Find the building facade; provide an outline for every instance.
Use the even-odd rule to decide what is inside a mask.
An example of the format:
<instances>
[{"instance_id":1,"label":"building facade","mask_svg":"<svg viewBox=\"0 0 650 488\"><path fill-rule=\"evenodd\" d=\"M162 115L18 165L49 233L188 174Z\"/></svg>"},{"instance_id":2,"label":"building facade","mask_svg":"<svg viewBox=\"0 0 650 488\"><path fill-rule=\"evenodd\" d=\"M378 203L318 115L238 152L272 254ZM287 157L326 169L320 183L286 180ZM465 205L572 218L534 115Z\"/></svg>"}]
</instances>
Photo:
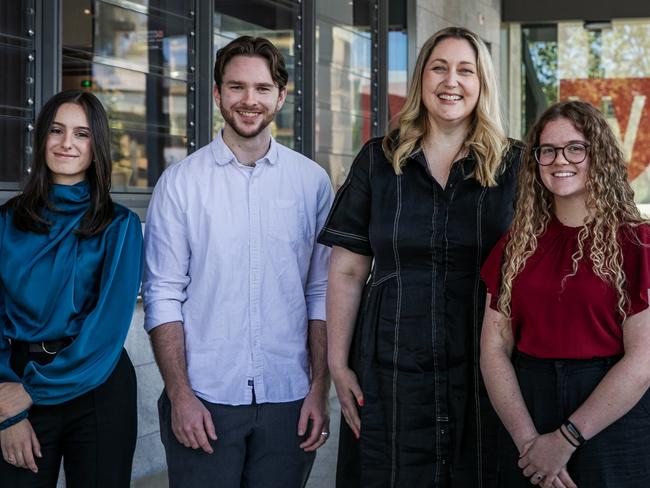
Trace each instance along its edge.
<instances>
[{"instance_id":1,"label":"building facade","mask_svg":"<svg viewBox=\"0 0 650 488\"><path fill-rule=\"evenodd\" d=\"M210 141L222 123L212 99L213 67L215 52L233 38L245 34L270 38L285 53L290 75L287 102L272 127L275 138L313 158L327 170L336 188L344 181L355 154L369 137L383 134L403 102L408 81L419 48L433 32L450 25L460 25L477 32L488 45L499 74L503 111L511 137L523 138L529 126L545 107L557 100L576 97L590 101L606 113L630 160L630 175L641 206L650 202L650 6L643 2L625 1L523 2L517 0L0 0L0 175L0 201L15 193L30 167L34 118L45 101L60 89L85 89L93 92L103 101L110 119L113 166L113 198L138 212L143 220L152 189L164 169ZM139 383L139 435L134 468L134 480L164 468L164 456L158 433L156 402L162 385L143 326L142 309L139 304L126 345L136 367Z\"/></svg>"},{"instance_id":2,"label":"building facade","mask_svg":"<svg viewBox=\"0 0 650 488\"><path fill-rule=\"evenodd\" d=\"M575 0L571 2L552 0L542 3L504 0L502 12L502 43L506 70L501 72L510 132L515 137L524 138L536 118L552 103L563 100L580 99L588 102L602 111L617 137L628 162L628 172L637 204L646 215L650 215L650 3L627 0L615 2Z\"/></svg>"},{"instance_id":3,"label":"building facade","mask_svg":"<svg viewBox=\"0 0 650 488\"><path fill-rule=\"evenodd\" d=\"M414 65L417 50L434 31L449 25L462 25L478 31L498 58L500 35L499 0L429 1L415 0L0 0L0 61L4 71L0 75L0 199L4 200L16 192L22 179L30 170L34 121L42 104L60 89L89 89L104 103L110 121L113 164L113 198L138 212L144 221L151 190L164 169L210 141L222 122L212 99L213 67L215 52L233 38L245 34L270 38L285 54L290 74L287 102L274 123L273 134L282 143L299 150L325 167L335 187L342 183L357 151L369 137L385 133L389 120L401 107L406 91L409 68ZM163 449L159 439L156 401L163 386L143 326L142 308L138 305L126 346L135 365L139 382L139 434L134 465L134 480L164 469Z\"/></svg>"}]
</instances>

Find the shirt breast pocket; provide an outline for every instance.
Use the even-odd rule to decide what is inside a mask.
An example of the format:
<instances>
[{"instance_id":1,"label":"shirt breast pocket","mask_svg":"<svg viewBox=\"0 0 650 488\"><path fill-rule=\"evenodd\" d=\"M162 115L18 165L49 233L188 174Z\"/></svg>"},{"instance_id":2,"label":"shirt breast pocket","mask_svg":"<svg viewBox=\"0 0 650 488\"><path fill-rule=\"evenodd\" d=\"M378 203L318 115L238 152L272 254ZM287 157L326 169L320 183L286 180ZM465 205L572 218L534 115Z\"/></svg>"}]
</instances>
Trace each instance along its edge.
<instances>
[{"instance_id":1,"label":"shirt breast pocket","mask_svg":"<svg viewBox=\"0 0 650 488\"><path fill-rule=\"evenodd\" d=\"M300 201L286 199L274 199L269 201L267 217L269 235L273 238L277 240L294 244L302 242L306 237L306 225L304 208Z\"/></svg>"}]
</instances>

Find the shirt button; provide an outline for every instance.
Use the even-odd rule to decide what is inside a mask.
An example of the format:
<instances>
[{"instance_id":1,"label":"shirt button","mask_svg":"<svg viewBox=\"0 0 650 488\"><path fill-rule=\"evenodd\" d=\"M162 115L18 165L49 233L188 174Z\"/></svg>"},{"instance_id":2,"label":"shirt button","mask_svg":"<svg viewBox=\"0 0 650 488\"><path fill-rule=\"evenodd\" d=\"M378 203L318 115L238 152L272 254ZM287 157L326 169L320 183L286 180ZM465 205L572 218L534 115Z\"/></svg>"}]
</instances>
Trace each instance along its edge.
<instances>
[{"instance_id":1,"label":"shirt button","mask_svg":"<svg viewBox=\"0 0 650 488\"><path fill-rule=\"evenodd\" d=\"M447 430L443 428L442 430L441 428L441 433L442 435L446 435L447 431Z\"/></svg>"}]
</instances>

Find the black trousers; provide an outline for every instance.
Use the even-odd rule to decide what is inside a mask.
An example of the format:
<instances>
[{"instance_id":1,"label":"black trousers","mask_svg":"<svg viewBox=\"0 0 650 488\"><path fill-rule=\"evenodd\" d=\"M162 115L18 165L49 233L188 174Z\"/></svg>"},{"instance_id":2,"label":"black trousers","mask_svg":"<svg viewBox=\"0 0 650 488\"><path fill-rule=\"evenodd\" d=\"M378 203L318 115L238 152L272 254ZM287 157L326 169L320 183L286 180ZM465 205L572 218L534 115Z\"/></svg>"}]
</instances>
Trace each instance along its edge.
<instances>
[{"instance_id":1,"label":"black trousers","mask_svg":"<svg viewBox=\"0 0 650 488\"><path fill-rule=\"evenodd\" d=\"M567 468L570 475L579 488L647 488L650 484L650 398L650 392L646 392L635 406L626 414L577 449L569 461ZM555 430L584 402L619 358L597 358L586 360L557 360L532 358L521 353L514 353L513 362L522 394L538 432L545 433ZM504 428L499 453L499 486L503 488L528 488L532 486L517 465L518 451Z\"/></svg>"},{"instance_id":2,"label":"black trousers","mask_svg":"<svg viewBox=\"0 0 650 488\"><path fill-rule=\"evenodd\" d=\"M124 349L113 372L102 385L74 399L58 405L32 406L29 413L29 420L41 445L42 458L35 458L39 473L10 465L0 458L0 488L56 488L62 457L67 488L128 488L130 484L132 461L137 434L137 423L136 382L134 368ZM21 376L28 361L32 360L42 363L50 361L52 357L42 353L19 353L13 352L11 360L12 369Z\"/></svg>"},{"instance_id":3,"label":"black trousers","mask_svg":"<svg viewBox=\"0 0 650 488\"><path fill-rule=\"evenodd\" d=\"M161 439L165 447L170 488L304 488L316 456L316 452L305 452L297 446L305 439L297 435L298 423L302 400L285 403L270 403L232 406L212 403L201 400L212 416L218 439L210 442L214 452L210 455L199 449L188 448L178 442L171 428L171 403L164 390L158 403L161 435Z\"/></svg>"}]
</instances>

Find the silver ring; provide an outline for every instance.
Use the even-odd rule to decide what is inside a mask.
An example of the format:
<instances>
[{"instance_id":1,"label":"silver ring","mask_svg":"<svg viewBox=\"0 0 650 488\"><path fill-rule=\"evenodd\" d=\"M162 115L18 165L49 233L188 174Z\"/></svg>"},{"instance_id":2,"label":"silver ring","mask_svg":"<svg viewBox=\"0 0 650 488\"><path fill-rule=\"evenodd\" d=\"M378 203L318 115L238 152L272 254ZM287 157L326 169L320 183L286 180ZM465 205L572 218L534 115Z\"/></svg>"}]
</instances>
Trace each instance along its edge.
<instances>
[{"instance_id":1,"label":"silver ring","mask_svg":"<svg viewBox=\"0 0 650 488\"><path fill-rule=\"evenodd\" d=\"M13 458L8 458L6 459L7 463L12 464L12 465L16 463L16 460Z\"/></svg>"},{"instance_id":2,"label":"silver ring","mask_svg":"<svg viewBox=\"0 0 650 488\"><path fill-rule=\"evenodd\" d=\"M330 433L325 431L322 431L320 435L326 439L329 437Z\"/></svg>"},{"instance_id":3,"label":"silver ring","mask_svg":"<svg viewBox=\"0 0 650 488\"><path fill-rule=\"evenodd\" d=\"M537 481L541 481L544 477L544 475L540 473L536 473L535 478Z\"/></svg>"}]
</instances>

